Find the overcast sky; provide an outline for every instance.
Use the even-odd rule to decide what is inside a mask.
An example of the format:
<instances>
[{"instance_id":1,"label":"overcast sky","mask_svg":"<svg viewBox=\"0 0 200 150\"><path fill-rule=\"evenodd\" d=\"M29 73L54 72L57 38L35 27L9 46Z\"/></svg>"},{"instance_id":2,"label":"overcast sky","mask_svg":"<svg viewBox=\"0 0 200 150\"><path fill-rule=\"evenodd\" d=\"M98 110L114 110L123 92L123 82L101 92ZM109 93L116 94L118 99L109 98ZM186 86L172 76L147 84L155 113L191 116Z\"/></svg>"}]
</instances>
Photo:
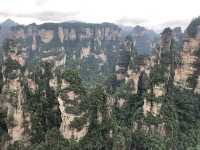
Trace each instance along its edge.
<instances>
[{"instance_id":1,"label":"overcast sky","mask_svg":"<svg viewBox=\"0 0 200 150\"><path fill-rule=\"evenodd\" d=\"M189 23L191 19L200 15L200 0L0 0L0 21L4 21L6 18L10 18L14 20L19 23L28 24L34 22L38 23L49 22L60 22L72 20L88 22L96 23L97 22L110 22L114 23L134 26L135 25L141 25L145 26L149 28L158 29L162 27L170 26L172 27L176 26L180 26L185 27Z\"/></svg>"}]
</instances>

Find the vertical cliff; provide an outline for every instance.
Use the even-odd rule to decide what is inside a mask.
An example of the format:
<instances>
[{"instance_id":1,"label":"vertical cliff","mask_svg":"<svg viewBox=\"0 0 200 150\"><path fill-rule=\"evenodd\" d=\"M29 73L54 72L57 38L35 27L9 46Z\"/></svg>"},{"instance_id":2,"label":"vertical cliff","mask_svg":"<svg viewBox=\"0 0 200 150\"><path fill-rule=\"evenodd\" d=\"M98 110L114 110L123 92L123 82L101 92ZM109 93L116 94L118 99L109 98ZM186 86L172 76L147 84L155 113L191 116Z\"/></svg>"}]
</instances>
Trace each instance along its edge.
<instances>
[{"instance_id":1,"label":"vertical cliff","mask_svg":"<svg viewBox=\"0 0 200 150\"><path fill-rule=\"evenodd\" d=\"M30 138L29 131L31 127L30 118L30 113L26 112L23 106L26 100L26 96L24 92L24 82L25 76L24 71L25 59L22 54L22 52L18 49L16 41L12 40L7 40L6 43L3 55L2 76L3 74L3 85L1 91L1 104L2 108L1 109L6 115L5 119L6 125L7 134L9 138L5 141L4 146L9 143L13 143L20 140L25 142L26 143L28 142Z\"/></svg>"},{"instance_id":2,"label":"vertical cliff","mask_svg":"<svg viewBox=\"0 0 200 150\"><path fill-rule=\"evenodd\" d=\"M199 34L200 32L199 27L199 23L198 18L191 22L186 31L184 39L183 48L181 51L180 56L180 64L178 68L176 69L175 80L176 84L184 88L189 89L193 89L191 90L195 93L199 93L199 53L200 43Z\"/></svg>"},{"instance_id":3,"label":"vertical cliff","mask_svg":"<svg viewBox=\"0 0 200 150\"><path fill-rule=\"evenodd\" d=\"M58 24L51 23L47 23L40 25L33 24L26 26L18 26L15 28L13 28L13 34L17 41L17 42L21 44L21 48L27 53L29 63L33 64L36 60L41 59L45 60L49 59L55 59L56 55L57 59L56 65L63 64L64 60L64 66L69 69L76 69L80 70L80 75L84 82L84 85L92 86L96 81L100 82L105 80L104 76L107 76L113 72L116 61L116 56L118 53L118 49L120 41L120 28L113 24L108 23L98 24L74 23L62 23Z\"/></svg>"}]
</instances>

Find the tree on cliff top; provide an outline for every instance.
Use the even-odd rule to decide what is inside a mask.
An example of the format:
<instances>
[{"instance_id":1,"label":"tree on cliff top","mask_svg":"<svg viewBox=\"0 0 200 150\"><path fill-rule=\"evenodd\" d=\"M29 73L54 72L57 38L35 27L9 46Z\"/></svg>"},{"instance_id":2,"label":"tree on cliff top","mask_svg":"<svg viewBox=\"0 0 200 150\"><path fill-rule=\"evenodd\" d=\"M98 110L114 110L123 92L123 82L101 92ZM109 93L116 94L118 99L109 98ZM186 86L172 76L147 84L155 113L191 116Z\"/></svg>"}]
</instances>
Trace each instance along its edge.
<instances>
[{"instance_id":1,"label":"tree on cliff top","mask_svg":"<svg viewBox=\"0 0 200 150\"><path fill-rule=\"evenodd\" d=\"M197 33L198 29L198 27L200 24L200 16L198 17L193 19L191 23L189 25L186 30L186 33L191 37L195 37Z\"/></svg>"}]
</instances>

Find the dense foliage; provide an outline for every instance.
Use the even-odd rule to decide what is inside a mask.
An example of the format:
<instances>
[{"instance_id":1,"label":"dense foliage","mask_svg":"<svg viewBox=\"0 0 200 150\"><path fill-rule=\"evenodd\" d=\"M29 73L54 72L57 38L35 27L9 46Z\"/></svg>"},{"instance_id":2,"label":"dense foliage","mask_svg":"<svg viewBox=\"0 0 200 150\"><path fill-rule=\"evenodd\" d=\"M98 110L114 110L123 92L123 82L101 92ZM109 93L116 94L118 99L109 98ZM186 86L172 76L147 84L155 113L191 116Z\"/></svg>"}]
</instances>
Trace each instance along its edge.
<instances>
[{"instance_id":1,"label":"dense foliage","mask_svg":"<svg viewBox=\"0 0 200 150\"><path fill-rule=\"evenodd\" d=\"M60 118L60 113L58 110L58 103L56 100L56 94L54 90L49 86L49 81L52 77L51 69L51 65L47 63L43 63L42 65L41 63L42 68L38 67L37 66L35 72L33 72L33 80L38 84L38 88L35 92L31 91L27 86L26 89L27 100L24 106L26 110L32 114L31 117L32 127L31 131L32 139L32 143L35 143L43 141L45 137L46 132L52 128L55 127L59 127L61 119ZM44 72L41 70L44 69Z\"/></svg>"},{"instance_id":2,"label":"dense foliage","mask_svg":"<svg viewBox=\"0 0 200 150\"><path fill-rule=\"evenodd\" d=\"M6 81L19 80L23 91L24 101L21 109L25 112L30 114L30 127L27 132L30 138L25 142L20 140L12 143L8 143L8 150L112 150L198 150L200 147L200 99L198 94L194 92L200 74L199 59L194 63L195 71L188 80L190 84L191 88L178 87L174 85L175 65L175 53L176 49L173 40L171 40L169 46L161 50L159 61L153 66L149 67L149 76L145 71L141 69L138 76L137 90L133 89L136 87L128 80L117 81L116 74L113 74L114 62L107 62L102 65L100 60L95 58L95 54L79 60L72 58L81 55L75 50L70 51L67 61L64 68L56 68L51 62L37 62L29 68L30 66L26 64L27 74L18 62L8 58L5 63L5 70L3 70ZM125 75L128 69L133 69L135 64L135 55L132 39L128 36L120 50L119 56L118 67L122 68L118 73ZM6 112L2 107L0 113L0 142L3 143L5 138L9 138L7 124L8 120ZM68 139L64 137L61 128L63 121L69 122L69 130L76 132L86 129L85 135L77 139L72 136ZM162 88L163 94L157 96L155 92L155 88ZM46 29L52 29L57 28L56 24L47 24ZM29 81L36 85L34 90L29 87ZM63 111L67 114L68 120L63 120ZM15 70L19 70L20 74L11 75ZM200 58L199 50L196 50L196 57ZM116 61L116 58L109 52L111 58ZM65 45L66 51L69 51L69 45ZM145 64L138 64L137 72L141 66ZM106 69L110 64L111 70ZM169 27L166 31L171 33ZM7 47L7 54L10 48ZM49 48L44 43L44 47ZM53 80L56 83L52 85ZM60 107L65 108L62 111ZM93 51L97 50L93 47ZM50 48L54 47L51 44Z\"/></svg>"},{"instance_id":3,"label":"dense foliage","mask_svg":"<svg viewBox=\"0 0 200 150\"><path fill-rule=\"evenodd\" d=\"M186 30L188 35L192 37L196 37L197 33L199 29L200 21L200 17L198 17L194 19L193 20L189 25Z\"/></svg>"}]
</instances>

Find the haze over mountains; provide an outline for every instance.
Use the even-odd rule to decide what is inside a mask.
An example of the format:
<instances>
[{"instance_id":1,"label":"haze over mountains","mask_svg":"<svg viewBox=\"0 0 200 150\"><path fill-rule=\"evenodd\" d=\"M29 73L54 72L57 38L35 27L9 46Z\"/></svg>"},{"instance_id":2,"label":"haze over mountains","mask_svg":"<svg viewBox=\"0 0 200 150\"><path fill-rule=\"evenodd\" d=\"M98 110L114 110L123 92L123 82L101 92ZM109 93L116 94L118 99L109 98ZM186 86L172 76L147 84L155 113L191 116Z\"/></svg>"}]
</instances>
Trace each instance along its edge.
<instances>
[{"instance_id":1,"label":"haze over mountains","mask_svg":"<svg viewBox=\"0 0 200 150\"><path fill-rule=\"evenodd\" d=\"M153 46L155 46L155 43L158 42L159 38L159 33L157 33L152 30L146 29L145 27L139 26L132 27L128 26L119 26L121 29L121 36L124 37L128 35L131 35L135 42L135 47L137 50L139 54L149 54L152 50ZM1 29L0 32L0 43L2 43L3 39L4 39L10 36L10 31L12 27L15 27L19 25L19 24L10 19L8 19L6 20L0 24ZM68 23L80 23L81 25L81 22L75 21L68 21Z\"/></svg>"}]
</instances>

